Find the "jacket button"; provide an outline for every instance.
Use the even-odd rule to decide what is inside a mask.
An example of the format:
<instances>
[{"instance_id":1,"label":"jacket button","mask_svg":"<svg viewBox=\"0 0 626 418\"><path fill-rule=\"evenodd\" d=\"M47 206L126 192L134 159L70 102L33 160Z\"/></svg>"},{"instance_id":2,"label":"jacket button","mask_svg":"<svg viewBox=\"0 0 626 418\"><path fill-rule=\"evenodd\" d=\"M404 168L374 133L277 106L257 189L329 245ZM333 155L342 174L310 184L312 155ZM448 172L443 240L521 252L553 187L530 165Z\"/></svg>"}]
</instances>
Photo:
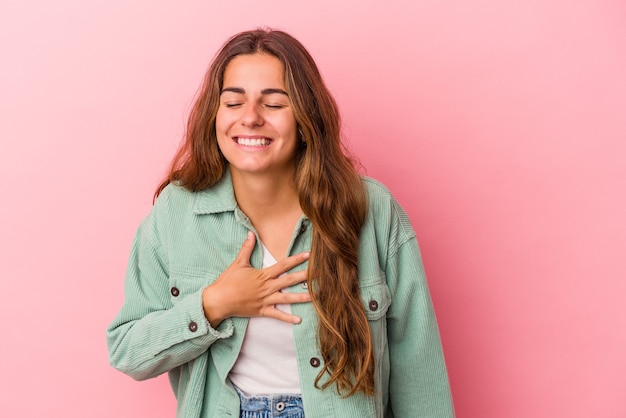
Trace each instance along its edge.
<instances>
[{"instance_id":1,"label":"jacket button","mask_svg":"<svg viewBox=\"0 0 626 418\"><path fill-rule=\"evenodd\" d=\"M307 225L304 223L302 223L299 229L299 234L303 234L307 229Z\"/></svg>"},{"instance_id":2,"label":"jacket button","mask_svg":"<svg viewBox=\"0 0 626 418\"><path fill-rule=\"evenodd\" d=\"M189 330L192 332L196 332L198 328L198 326L196 322L193 321L189 323Z\"/></svg>"},{"instance_id":3,"label":"jacket button","mask_svg":"<svg viewBox=\"0 0 626 418\"><path fill-rule=\"evenodd\" d=\"M311 366L316 368L320 366L321 363L319 359L315 357L314 357L310 359L310 364Z\"/></svg>"},{"instance_id":4,"label":"jacket button","mask_svg":"<svg viewBox=\"0 0 626 418\"><path fill-rule=\"evenodd\" d=\"M372 311L376 311L378 308L378 302L375 300L371 300L369 303L369 309Z\"/></svg>"},{"instance_id":5,"label":"jacket button","mask_svg":"<svg viewBox=\"0 0 626 418\"><path fill-rule=\"evenodd\" d=\"M301 285L302 288L304 289L308 289L308 282L302 282Z\"/></svg>"},{"instance_id":6,"label":"jacket button","mask_svg":"<svg viewBox=\"0 0 626 418\"><path fill-rule=\"evenodd\" d=\"M180 293L178 288L174 287L172 287L171 290L171 295L175 297L179 296Z\"/></svg>"}]
</instances>

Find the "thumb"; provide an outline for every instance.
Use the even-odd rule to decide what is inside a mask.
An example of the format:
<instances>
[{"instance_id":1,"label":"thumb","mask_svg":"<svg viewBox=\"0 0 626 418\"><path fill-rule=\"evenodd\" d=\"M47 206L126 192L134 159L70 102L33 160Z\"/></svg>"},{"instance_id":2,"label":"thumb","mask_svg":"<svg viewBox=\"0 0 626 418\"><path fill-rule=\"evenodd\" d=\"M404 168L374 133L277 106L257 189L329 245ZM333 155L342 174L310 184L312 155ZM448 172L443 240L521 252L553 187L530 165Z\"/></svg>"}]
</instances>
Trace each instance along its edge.
<instances>
[{"instance_id":1,"label":"thumb","mask_svg":"<svg viewBox=\"0 0 626 418\"><path fill-rule=\"evenodd\" d=\"M237 259L238 261L243 263L246 265L250 265L249 261L253 250L255 245L256 237L252 231L248 231L246 239L243 244L238 254Z\"/></svg>"}]
</instances>

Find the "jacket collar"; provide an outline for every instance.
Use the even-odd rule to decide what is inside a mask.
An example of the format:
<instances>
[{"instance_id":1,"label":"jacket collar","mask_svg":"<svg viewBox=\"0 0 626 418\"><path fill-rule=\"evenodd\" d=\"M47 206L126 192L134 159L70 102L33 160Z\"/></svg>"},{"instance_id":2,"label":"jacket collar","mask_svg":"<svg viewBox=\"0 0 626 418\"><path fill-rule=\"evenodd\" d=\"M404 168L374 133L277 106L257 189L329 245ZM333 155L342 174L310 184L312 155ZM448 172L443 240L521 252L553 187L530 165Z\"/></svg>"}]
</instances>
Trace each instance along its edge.
<instances>
[{"instance_id":1,"label":"jacket collar","mask_svg":"<svg viewBox=\"0 0 626 418\"><path fill-rule=\"evenodd\" d=\"M211 214L230 211L234 211L237 207L230 171L226 166L225 172L221 180L211 187L196 193L193 209L193 213L198 215L207 214Z\"/></svg>"}]
</instances>

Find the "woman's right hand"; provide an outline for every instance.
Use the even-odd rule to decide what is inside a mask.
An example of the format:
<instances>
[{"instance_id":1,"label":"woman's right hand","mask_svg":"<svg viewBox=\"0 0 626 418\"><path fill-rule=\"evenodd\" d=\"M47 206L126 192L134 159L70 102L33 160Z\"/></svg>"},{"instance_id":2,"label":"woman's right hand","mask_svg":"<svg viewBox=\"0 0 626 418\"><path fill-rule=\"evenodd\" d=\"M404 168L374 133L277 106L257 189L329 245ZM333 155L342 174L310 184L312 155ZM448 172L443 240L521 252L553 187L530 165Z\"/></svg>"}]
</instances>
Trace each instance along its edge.
<instances>
[{"instance_id":1,"label":"woman's right hand","mask_svg":"<svg viewBox=\"0 0 626 418\"><path fill-rule=\"evenodd\" d=\"M216 280L203 291L203 307L205 315L211 325L214 329L225 319L229 317L270 317L290 323L301 323L301 318L280 310L276 308L275 304L288 304L310 302L310 293L298 293L283 292L279 290L307 280L307 270L281 275L292 268L306 261L309 257L309 253L302 253L282 259L274 265L264 269L256 269L251 266L249 261L255 244L255 234L248 231L248 236L235 260Z\"/></svg>"}]
</instances>

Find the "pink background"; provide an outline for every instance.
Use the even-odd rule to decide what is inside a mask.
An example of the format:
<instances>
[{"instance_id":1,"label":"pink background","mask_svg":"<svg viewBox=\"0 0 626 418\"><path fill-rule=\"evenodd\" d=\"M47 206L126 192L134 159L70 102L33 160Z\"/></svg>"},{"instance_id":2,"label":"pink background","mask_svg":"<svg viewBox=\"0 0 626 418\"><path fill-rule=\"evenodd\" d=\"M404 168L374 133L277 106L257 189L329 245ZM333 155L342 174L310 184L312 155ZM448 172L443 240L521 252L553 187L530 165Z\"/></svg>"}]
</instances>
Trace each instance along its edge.
<instances>
[{"instance_id":1,"label":"pink background","mask_svg":"<svg viewBox=\"0 0 626 418\"><path fill-rule=\"evenodd\" d=\"M458 416L462 418L626 417L626 327L625 278L626 221L626 3L621 0L442 0L408 1L318 0L314 2L280 1L39 1L1 0L0 5L0 194L0 273L4 297L1 304L0 417L172 417L176 406L165 376L139 384L108 366L104 330L121 305L124 270L135 228L151 207L151 196L179 142L190 103L208 63L222 41L236 32L262 25L285 29L300 39L314 55L343 112L346 136L369 174L387 184L407 210L418 233L440 326Z\"/></svg>"}]
</instances>

